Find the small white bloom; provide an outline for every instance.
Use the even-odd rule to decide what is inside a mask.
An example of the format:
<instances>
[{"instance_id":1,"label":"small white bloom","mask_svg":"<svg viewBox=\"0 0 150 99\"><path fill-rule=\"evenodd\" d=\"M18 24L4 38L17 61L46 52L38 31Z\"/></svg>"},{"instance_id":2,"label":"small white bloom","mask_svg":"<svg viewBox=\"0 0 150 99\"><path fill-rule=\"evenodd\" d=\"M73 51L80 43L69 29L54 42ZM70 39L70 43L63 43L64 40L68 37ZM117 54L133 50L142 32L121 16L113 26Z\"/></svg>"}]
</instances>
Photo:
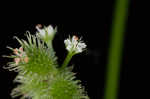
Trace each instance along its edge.
<instances>
[{"instance_id":1,"label":"small white bloom","mask_svg":"<svg viewBox=\"0 0 150 99\"><path fill-rule=\"evenodd\" d=\"M70 40L70 38L65 40L64 41L66 48L68 51L72 51L76 53L80 53L86 48L86 44L81 41L81 39L77 39L79 38L77 36L73 36Z\"/></svg>"},{"instance_id":2,"label":"small white bloom","mask_svg":"<svg viewBox=\"0 0 150 99\"><path fill-rule=\"evenodd\" d=\"M38 24L36 27L36 29L37 29L39 34L40 34L41 37L46 38L46 36L53 36L55 33L56 32L52 26L50 24L48 27L44 27L42 30L41 28Z\"/></svg>"}]
</instances>

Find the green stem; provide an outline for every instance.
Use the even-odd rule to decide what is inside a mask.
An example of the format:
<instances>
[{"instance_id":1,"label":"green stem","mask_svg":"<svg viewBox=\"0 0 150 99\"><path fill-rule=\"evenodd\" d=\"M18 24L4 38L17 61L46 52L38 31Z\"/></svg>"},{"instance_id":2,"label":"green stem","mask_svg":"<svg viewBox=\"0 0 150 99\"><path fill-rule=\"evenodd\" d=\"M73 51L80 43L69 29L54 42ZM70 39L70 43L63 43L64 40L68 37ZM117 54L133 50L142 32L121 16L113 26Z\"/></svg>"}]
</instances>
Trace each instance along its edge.
<instances>
[{"instance_id":1,"label":"green stem","mask_svg":"<svg viewBox=\"0 0 150 99\"><path fill-rule=\"evenodd\" d=\"M109 52L108 61L107 71L106 78L106 86L104 94L104 99L117 99L117 95L119 87L120 70L120 66L122 59L122 54L121 56L123 47L124 34L125 24L127 17L128 1L129 0L116 0L116 5L114 18L112 28L112 33Z\"/></svg>"},{"instance_id":2,"label":"green stem","mask_svg":"<svg viewBox=\"0 0 150 99\"><path fill-rule=\"evenodd\" d=\"M48 41L50 42L46 42L48 46L48 48L53 49L52 42L53 41Z\"/></svg>"},{"instance_id":3,"label":"green stem","mask_svg":"<svg viewBox=\"0 0 150 99\"><path fill-rule=\"evenodd\" d=\"M69 63L73 55L73 53L72 52L68 52L67 56L64 61L61 67L61 69L64 69Z\"/></svg>"}]
</instances>

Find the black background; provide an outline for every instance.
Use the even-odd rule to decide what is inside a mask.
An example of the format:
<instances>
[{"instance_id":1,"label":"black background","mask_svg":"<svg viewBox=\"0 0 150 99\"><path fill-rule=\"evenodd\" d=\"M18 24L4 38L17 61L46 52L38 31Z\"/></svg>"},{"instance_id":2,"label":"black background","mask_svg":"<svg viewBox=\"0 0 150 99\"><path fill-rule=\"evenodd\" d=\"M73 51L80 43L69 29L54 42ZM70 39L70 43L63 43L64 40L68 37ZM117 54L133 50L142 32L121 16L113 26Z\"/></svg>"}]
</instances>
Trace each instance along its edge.
<instances>
[{"instance_id":1,"label":"black background","mask_svg":"<svg viewBox=\"0 0 150 99\"><path fill-rule=\"evenodd\" d=\"M35 22L40 22L43 17L42 22L46 22L41 25L48 25L50 24L58 27L58 32L54 40L54 47L56 51L56 55L60 58L58 60L60 64L62 63L67 51L65 49L63 41L70 35L76 35L80 37L82 36L84 41L87 45L87 51L81 54L74 56L70 64L74 64L75 66L73 71L77 73L77 78L81 80L83 85L87 91L91 99L102 99L104 90L105 82L105 74L107 62L107 55L109 47L109 39L110 37L114 4L114 0L103 0L97 5L91 8L93 6L87 5L89 9L83 8L78 10L82 13L80 14L75 11L77 8L70 10L70 14L65 16L66 13L60 12L60 13L56 11L58 15L54 18L50 18L55 14L47 13L44 21L44 16L38 16L42 12L37 13L37 21ZM121 65L120 82L120 87L118 95L119 99L134 99L136 88L137 88L136 83L138 80L137 75L133 74L133 67L135 71L135 66L134 62L136 62L136 49L138 48L136 35L134 34L138 35L137 26L135 23L137 20L135 16L136 8L134 0L130 1L128 17L125 34L125 37L123 53L123 60ZM11 51L5 47L10 46L14 48L19 46L18 42L12 36L17 36L24 39L25 38L24 34L28 29L34 35L36 31L35 26L38 24L32 24L29 20L28 24L21 21L20 23L14 22L7 22L1 26L0 47L0 55L10 55ZM8 62L12 60L0 57L0 95L6 98L2 99L11 99L10 94L11 91L15 85L12 81L15 77L17 73L11 72L2 68ZM24 15L24 18L19 20L27 20ZM64 22L58 20L62 19ZM135 38L133 41L133 37ZM58 23L62 22L61 24Z\"/></svg>"}]
</instances>

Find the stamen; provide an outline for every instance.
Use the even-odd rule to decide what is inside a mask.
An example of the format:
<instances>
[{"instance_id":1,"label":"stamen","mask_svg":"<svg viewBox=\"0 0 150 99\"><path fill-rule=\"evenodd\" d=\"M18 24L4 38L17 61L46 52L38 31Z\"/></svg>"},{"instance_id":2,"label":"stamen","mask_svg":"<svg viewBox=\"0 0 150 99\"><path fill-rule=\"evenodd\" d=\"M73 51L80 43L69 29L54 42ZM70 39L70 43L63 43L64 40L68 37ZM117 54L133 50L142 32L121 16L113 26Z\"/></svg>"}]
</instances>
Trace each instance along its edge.
<instances>
[{"instance_id":1,"label":"stamen","mask_svg":"<svg viewBox=\"0 0 150 99\"><path fill-rule=\"evenodd\" d=\"M76 40L80 39L78 37L74 35L75 36L73 36L75 40Z\"/></svg>"},{"instance_id":2,"label":"stamen","mask_svg":"<svg viewBox=\"0 0 150 99\"><path fill-rule=\"evenodd\" d=\"M41 24L37 24L36 27L36 28L40 28L41 30L42 26Z\"/></svg>"}]
</instances>

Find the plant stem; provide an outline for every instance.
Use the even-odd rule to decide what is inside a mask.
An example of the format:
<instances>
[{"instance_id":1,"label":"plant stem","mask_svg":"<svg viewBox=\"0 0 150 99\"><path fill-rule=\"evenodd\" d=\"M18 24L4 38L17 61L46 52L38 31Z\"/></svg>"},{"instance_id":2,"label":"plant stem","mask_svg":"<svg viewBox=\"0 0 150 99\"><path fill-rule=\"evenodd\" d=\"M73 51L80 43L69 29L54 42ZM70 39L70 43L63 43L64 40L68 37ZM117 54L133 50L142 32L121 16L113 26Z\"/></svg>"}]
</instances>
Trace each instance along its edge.
<instances>
[{"instance_id":1,"label":"plant stem","mask_svg":"<svg viewBox=\"0 0 150 99\"><path fill-rule=\"evenodd\" d=\"M61 67L61 69L64 69L69 63L73 55L73 53L72 52L68 52L67 56L64 61Z\"/></svg>"},{"instance_id":2,"label":"plant stem","mask_svg":"<svg viewBox=\"0 0 150 99\"><path fill-rule=\"evenodd\" d=\"M112 28L112 34L111 36L110 45L108 60L106 75L106 87L104 93L104 99L117 99L117 95L119 87L120 67L120 66L122 59L122 55L121 57L123 46L124 34L125 24L127 17L128 2L130 1L126 0L116 0L116 5L114 14L114 18Z\"/></svg>"}]
</instances>

